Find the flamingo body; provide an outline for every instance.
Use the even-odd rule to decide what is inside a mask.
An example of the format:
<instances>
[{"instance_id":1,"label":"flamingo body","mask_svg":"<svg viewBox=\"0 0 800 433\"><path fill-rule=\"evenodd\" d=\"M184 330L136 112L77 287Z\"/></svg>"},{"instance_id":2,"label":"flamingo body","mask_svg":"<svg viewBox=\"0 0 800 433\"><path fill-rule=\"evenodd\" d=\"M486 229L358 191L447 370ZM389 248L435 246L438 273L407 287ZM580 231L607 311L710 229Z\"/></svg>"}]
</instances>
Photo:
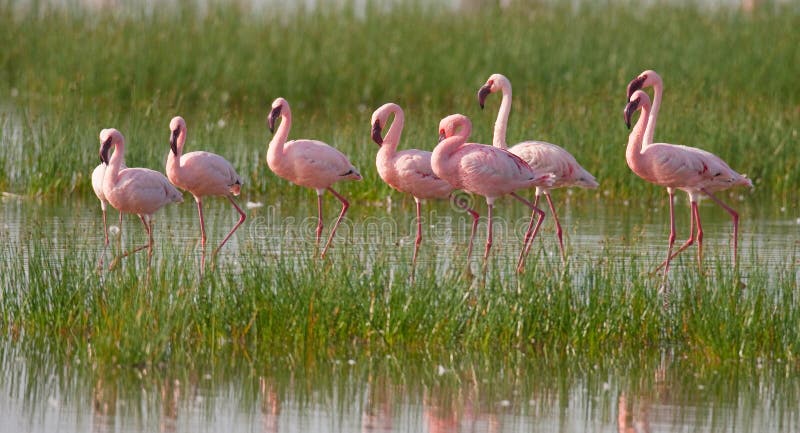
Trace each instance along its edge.
<instances>
[{"instance_id":1,"label":"flamingo body","mask_svg":"<svg viewBox=\"0 0 800 433\"><path fill-rule=\"evenodd\" d=\"M709 152L693 147L663 143L655 143L645 144L649 121L652 117L650 112L651 106L649 96L641 90L634 90L624 111L626 123L630 126L630 119L635 111L641 110L641 114L630 134L626 151L626 162L633 172L648 182L667 188L669 196L670 230L667 258L658 268L665 267L664 278L665 285L670 261L673 257L693 244L694 224L697 223L698 265L702 263L702 228L697 203L700 194L705 194L726 210L731 215L733 222L733 255L735 263L738 240L738 213L712 194L714 192L737 186L753 187L750 179L732 169L719 157ZM692 225L689 240L673 254L672 247L676 236L674 216L673 200L675 188L687 192L690 198L692 215Z\"/></svg>"},{"instance_id":2,"label":"flamingo body","mask_svg":"<svg viewBox=\"0 0 800 433\"><path fill-rule=\"evenodd\" d=\"M113 267L117 260L147 247L151 255L153 242L151 218L153 214L167 204L175 202L182 202L183 198L179 191L172 186L164 175L156 171L144 168L124 168L124 152L125 148L124 137L117 129L103 129L100 134L101 148L100 152L102 160L107 163L103 179L103 195L112 206L121 212L138 215L145 227L149 240L147 245L135 249L118 257L111 265ZM112 145L116 148L109 159L108 153Z\"/></svg>"},{"instance_id":3,"label":"flamingo body","mask_svg":"<svg viewBox=\"0 0 800 433\"><path fill-rule=\"evenodd\" d=\"M268 165L275 174L297 185L315 189L318 196L317 244L322 230L322 194L328 189L342 204L342 209L320 256L324 257L337 228L349 206L349 202L331 187L340 180L362 180L361 175L344 154L322 141L303 139L287 141L292 121L290 106L284 98L277 98L273 103L268 119L269 127L275 134L268 147L267 158ZM275 123L279 117L282 121L275 132Z\"/></svg>"},{"instance_id":4,"label":"flamingo body","mask_svg":"<svg viewBox=\"0 0 800 433\"><path fill-rule=\"evenodd\" d=\"M554 218L562 259L565 258L561 225L549 191L556 188L571 187L595 188L599 185L594 176L584 169L570 153L560 146L551 143L540 141L525 141L512 146L509 151L523 159L533 169L539 172L550 173L553 177L552 185L548 187L542 186L537 187L534 205L538 205L540 195L545 195ZM501 91L502 98L494 128L493 139L493 146L502 149L507 149L506 138L507 126L512 100L512 88L509 79L501 74L493 74L479 90L478 95L479 104L483 109L487 95ZM524 254L527 254L532 244L527 239Z\"/></svg>"},{"instance_id":5,"label":"flamingo body","mask_svg":"<svg viewBox=\"0 0 800 433\"><path fill-rule=\"evenodd\" d=\"M203 196L225 196L231 203L240 215L239 220L213 253L218 252L236 230L246 220L246 215L230 196L239 196L241 190L242 180L233 167L225 158L211 152L197 151L183 153L187 132L185 120L179 116L175 116L170 122L171 137L170 142L171 150L167 156L166 173L170 182L179 188L190 192L196 201L200 218L202 247L205 248L206 236L202 200Z\"/></svg>"},{"instance_id":6,"label":"flamingo body","mask_svg":"<svg viewBox=\"0 0 800 433\"><path fill-rule=\"evenodd\" d=\"M454 189L448 182L436 176L431 166L431 160L432 152L415 149L396 151L398 146L404 125L404 113L400 106L394 103L387 103L377 109L373 114L371 119L372 131L372 138L380 147L376 157L376 168L383 181L398 191L410 194L414 197L416 204L417 226L417 233L412 261L412 265L416 263L417 252L422 239L421 230L421 219L420 200L425 199L441 199L448 198ZM392 114L394 119L384 138L381 134Z\"/></svg>"},{"instance_id":7,"label":"flamingo body","mask_svg":"<svg viewBox=\"0 0 800 433\"><path fill-rule=\"evenodd\" d=\"M494 200L502 195L510 194L529 205L535 213L539 215L539 225L542 221L543 213L530 203L515 194L516 190L540 186L547 187L552 185L552 174L535 172L525 161L503 149L474 143L465 143L471 132L471 123L466 116L455 114L442 119L439 126L441 142L434 149L431 160L432 169L436 175L447 181L455 188L484 196L488 206L488 231L484 259L485 264L492 242L492 212Z\"/></svg>"}]
</instances>

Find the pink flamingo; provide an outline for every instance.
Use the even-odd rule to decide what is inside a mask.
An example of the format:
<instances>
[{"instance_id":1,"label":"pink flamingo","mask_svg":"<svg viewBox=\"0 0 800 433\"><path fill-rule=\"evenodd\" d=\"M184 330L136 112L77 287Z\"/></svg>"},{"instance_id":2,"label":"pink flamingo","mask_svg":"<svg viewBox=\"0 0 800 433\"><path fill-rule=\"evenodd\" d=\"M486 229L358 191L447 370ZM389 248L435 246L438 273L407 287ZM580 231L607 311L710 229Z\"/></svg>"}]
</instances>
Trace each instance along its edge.
<instances>
[{"instance_id":1,"label":"pink flamingo","mask_svg":"<svg viewBox=\"0 0 800 433\"><path fill-rule=\"evenodd\" d=\"M120 212L138 215L144 226L148 237L148 244L134 249L116 258L112 263L111 268L122 258L146 248L151 257L153 244L152 227L152 215L166 204L183 201L182 195L168 180L164 175L156 171L144 168L124 168L124 153L125 145L123 136L117 129L103 129L100 133L101 148L100 153L102 159L107 165L103 181L103 193L108 202ZM112 144L115 149L110 158L108 154Z\"/></svg>"},{"instance_id":2,"label":"pink flamingo","mask_svg":"<svg viewBox=\"0 0 800 433\"><path fill-rule=\"evenodd\" d=\"M327 189L343 204L341 210L320 256L324 258L327 250L330 245L336 230L349 207L349 202L330 186L334 183L345 179L362 180L361 176L357 170L341 152L321 141L304 139L286 141L291 127L292 117L288 102L283 98L277 98L273 103L268 119L269 129L275 134L268 147L267 160L268 165L275 174L300 186L316 189L318 199L318 224L316 230L316 241L318 247L323 227L322 218L322 196ZM280 116L281 121L276 133L274 124Z\"/></svg>"},{"instance_id":3,"label":"pink flamingo","mask_svg":"<svg viewBox=\"0 0 800 433\"><path fill-rule=\"evenodd\" d=\"M458 113L442 119L439 125L440 142L434 149L431 160L431 164L434 174L449 182L454 189L462 189L468 192L484 196L488 206L488 216L487 239L484 254L484 266L492 244L492 216L494 199L508 193L528 206L533 210L532 219L538 214L539 219L532 233L528 230L525 239L534 238L544 218L544 213L531 203L515 193L516 190L538 186L552 186L552 174L536 172L520 158L506 150L475 143L465 143L471 132L472 125L468 118ZM473 240L471 235L468 258L471 252ZM524 245L520 257L520 263L524 258ZM517 267L518 272L522 271L521 265Z\"/></svg>"},{"instance_id":4,"label":"pink flamingo","mask_svg":"<svg viewBox=\"0 0 800 433\"><path fill-rule=\"evenodd\" d=\"M697 209L697 201L700 194L705 194L722 207L732 216L734 245L733 250L734 263L736 263L738 240L738 214L714 195L713 192L730 188L739 185L752 187L752 183L749 179L733 170L721 159L712 153L688 146L660 143L643 144L651 110L650 100L646 93L637 89L631 96L624 112L626 125L630 128L631 117L635 111L641 109L642 113L630 134L626 152L627 164L635 174L647 181L666 188L669 196L670 230L667 257L663 265L665 282L672 256L672 250L676 236L673 203L675 189L683 190L689 195L693 214L701 234L699 213ZM702 262L702 235L698 235L698 263Z\"/></svg>"},{"instance_id":5,"label":"pink flamingo","mask_svg":"<svg viewBox=\"0 0 800 433\"><path fill-rule=\"evenodd\" d=\"M551 173L554 177L552 186L537 186L535 195L534 206L538 206L540 196L544 194L554 219L562 260L566 259L563 243L563 231L550 194L551 189L576 186L586 188L596 188L598 184L593 175L583 168L570 153L561 147L547 142L537 141L524 141L513 146L507 150L523 159L537 172ZM512 88L509 79L501 74L492 74L478 92L478 100L482 109L489 94L501 91L502 98L494 128L493 146L502 149L507 149L506 138L507 125L512 101ZM526 239L525 255L527 255L533 243Z\"/></svg>"},{"instance_id":6,"label":"pink flamingo","mask_svg":"<svg viewBox=\"0 0 800 433\"><path fill-rule=\"evenodd\" d=\"M103 162L101 156L101 163L92 171L92 187L98 199L100 200L102 213L104 236L105 236L104 245L107 246L109 242L109 239L106 214L108 201L107 201L103 192L103 180L107 165ZM119 223L120 229L122 222L122 213L119 213Z\"/></svg>"},{"instance_id":7,"label":"pink flamingo","mask_svg":"<svg viewBox=\"0 0 800 433\"><path fill-rule=\"evenodd\" d=\"M431 167L431 152L414 149L396 151L398 146L404 125L404 113L400 106L394 103L387 103L376 109L371 118L372 130L372 138L380 147L376 159L376 164L379 175L387 184L398 191L410 194L414 197L416 204L417 231L412 262L412 266L416 263L417 253L422 239L421 214L421 199L443 199L451 196L453 188L448 182L435 175ZM473 227L477 226L479 216L473 209L465 208L473 217ZM394 115L394 119L384 138L381 130L387 125L390 115Z\"/></svg>"},{"instance_id":8,"label":"pink flamingo","mask_svg":"<svg viewBox=\"0 0 800 433\"><path fill-rule=\"evenodd\" d=\"M245 220L247 216L231 197L239 195L242 182L232 165L225 159L217 154L201 151L196 151L183 154L187 131L185 120L179 116L175 116L170 122L171 135L170 140L171 151L168 155L166 166L166 174L171 183L179 188L190 192L194 197L197 204L201 228L201 245L205 253L206 235L202 205L202 197L207 196L225 196L239 213L240 217L238 221L212 254L216 254Z\"/></svg>"}]
</instances>

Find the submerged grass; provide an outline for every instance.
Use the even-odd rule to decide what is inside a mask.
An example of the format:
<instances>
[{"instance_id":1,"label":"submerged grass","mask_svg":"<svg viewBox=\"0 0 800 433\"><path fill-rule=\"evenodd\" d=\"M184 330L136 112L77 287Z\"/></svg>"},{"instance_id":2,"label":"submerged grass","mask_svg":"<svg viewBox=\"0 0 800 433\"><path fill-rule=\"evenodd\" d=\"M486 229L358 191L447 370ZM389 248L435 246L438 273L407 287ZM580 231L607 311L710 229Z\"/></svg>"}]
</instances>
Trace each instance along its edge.
<instances>
[{"instance_id":1,"label":"submerged grass","mask_svg":"<svg viewBox=\"0 0 800 433\"><path fill-rule=\"evenodd\" d=\"M0 188L18 193L53 195L69 192L90 196L89 174L96 163L99 129L115 126L127 136L129 165L162 168L168 148L168 120L181 113L189 124L188 149L212 150L229 158L246 180L246 193L272 200L274 194L307 197L270 173L265 164L267 104L280 95L292 102L295 120L291 137L319 138L345 151L366 176L363 182L341 187L360 200L384 197L388 191L372 170L375 146L369 139L369 116L382 102L396 101L407 110L407 127L401 147L433 148L438 120L455 111L472 117L475 141L489 142L498 100L490 100L486 111L479 110L474 94L492 72L504 72L514 84L515 103L509 127L509 142L534 138L562 144L601 181L601 188L610 198L661 197L663 193L630 174L622 154L628 136L621 119L626 83L647 67L660 71L667 85L658 134L660 140L698 146L722 155L732 167L753 177L759 196L778 206L796 207L800 168L796 147L800 97L797 85L800 12L790 4L765 7L753 14L681 4L641 8L621 1L601 6L583 3L577 10L563 4L521 2L503 10L489 5L472 12L408 3L382 8L380 3L370 3L361 14L347 7L288 13L283 10L252 11L241 5L214 2L203 12L187 1L154 13L134 9L126 11L47 8L34 1L28 10L0 1L0 40L6 48L0 51L0 100L12 107L1 110Z\"/></svg>"},{"instance_id":2,"label":"submerged grass","mask_svg":"<svg viewBox=\"0 0 800 433\"><path fill-rule=\"evenodd\" d=\"M613 362L668 350L687 361L702 365L775 358L795 363L800 345L800 313L797 308L796 270L791 264L778 272L751 267L746 273L733 273L723 257L709 258L708 276L689 271L673 273L669 296L659 295L659 278L649 276L640 257L604 253L597 262L551 263L534 264L522 277L509 276L503 266L491 267L486 277L470 279L458 268L446 263L421 262L412 283L406 266L397 264L399 258L387 253L364 260L343 248L329 261L321 262L310 257L291 258L252 247L238 258L200 276L194 254L167 249L156 254L149 268L143 254L128 261L120 271L96 273L96 258L87 253L52 254L59 247L47 239L27 239L3 249L0 259L3 292L0 296L0 329L14 341L26 342L90 365L192 365L239 359L262 366L275 358L302 365L353 358L365 353L445 359L455 353L489 354L500 357L521 354L534 358L578 360L589 363Z\"/></svg>"}]
</instances>

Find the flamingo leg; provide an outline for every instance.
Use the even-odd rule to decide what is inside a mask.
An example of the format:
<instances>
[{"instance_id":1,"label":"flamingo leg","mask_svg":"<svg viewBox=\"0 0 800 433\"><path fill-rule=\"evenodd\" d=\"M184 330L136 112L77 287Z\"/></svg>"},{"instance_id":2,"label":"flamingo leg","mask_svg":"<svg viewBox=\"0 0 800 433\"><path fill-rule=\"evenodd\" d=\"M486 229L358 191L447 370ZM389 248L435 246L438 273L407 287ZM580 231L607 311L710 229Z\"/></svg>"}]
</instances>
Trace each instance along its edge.
<instances>
[{"instance_id":1,"label":"flamingo leg","mask_svg":"<svg viewBox=\"0 0 800 433\"><path fill-rule=\"evenodd\" d=\"M671 188L667 188L669 199L670 228L670 232L668 244L667 258L665 262L664 268L663 287L666 288L667 281L667 277L669 269L670 261L672 257L672 250L676 237L676 232L674 216L674 190Z\"/></svg>"},{"instance_id":2,"label":"flamingo leg","mask_svg":"<svg viewBox=\"0 0 800 433\"><path fill-rule=\"evenodd\" d=\"M205 250L205 246L207 238L205 229L204 216L202 206L202 201L200 197L195 197L198 211L199 215L201 230L201 247L204 252Z\"/></svg>"},{"instance_id":3,"label":"flamingo leg","mask_svg":"<svg viewBox=\"0 0 800 433\"><path fill-rule=\"evenodd\" d=\"M320 241L323 228L322 200L322 194L324 193L324 189L323 191L318 191L318 223L316 229L316 248L318 249Z\"/></svg>"},{"instance_id":4,"label":"flamingo leg","mask_svg":"<svg viewBox=\"0 0 800 433\"><path fill-rule=\"evenodd\" d=\"M109 241L109 239L107 223L107 217L106 206L103 202L102 207L102 215L104 234L105 239L104 241L104 245L108 247Z\"/></svg>"},{"instance_id":5,"label":"flamingo leg","mask_svg":"<svg viewBox=\"0 0 800 433\"><path fill-rule=\"evenodd\" d=\"M703 246L703 231L701 223L699 212L696 201L693 207L693 211L697 225L698 232L697 230L696 240L698 244L698 256L697 254L699 271L702 272Z\"/></svg>"},{"instance_id":6,"label":"flamingo leg","mask_svg":"<svg viewBox=\"0 0 800 433\"><path fill-rule=\"evenodd\" d=\"M140 219L145 227L145 230L148 236L148 243L142 246L135 248L116 257L109 266L109 270L113 270L118 262L122 259L128 256L145 249L148 249L148 253L149 257L152 256L152 250L153 242L151 225L149 225L143 216L139 215Z\"/></svg>"},{"instance_id":7,"label":"flamingo leg","mask_svg":"<svg viewBox=\"0 0 800 433\"><path fill-rule=\"evenodd\" d=\"M412 261L412 268L415 267L418 251L420 245L422 240L422 235L421 212L421 205L420 200L415 197L416 205L416 210L417 230L415 242L415 246Z\"/></svg>"},{"instance_id":8,"label":"flamingo leg","mask_svg":"<svg viewBox=\"0 0 800 433\"><path fill-rule=\"evenodd\" d=\"M338 217L330 233L327 241L324 247L320 257L323 259L331 243L337 229L342 219L346 212L349 207L349 202L341 195L330 187L326 189L331 192L342 203L342 207ZM320 197L320 216L321 214L321 195ZM321 217L320 219L320 225L321 223ZM320 228L321 231L321 225Z\"/></svg>"},{"instance_id":9,"label":"flamingo leg","mask_svg":"<svg viewBox=\"0 0 800 433\"><path fill-rule=\"evenodd\" d=\"M218 247L214 250L213 255L217 254L233 234L243 223L246 219L246 215L239 206L238 206L230 195L225 195L238 212L240 214L240 218L236 224L231 230Z\"/></svg>"},{"instance_id":10,"label":"flamingo leg","mask_svg":"<svg viewBox=\"0 0 800 433\"><path fill-rule=\"evenodd\" d=\"M484 267L485 268L491 247L493 243L493 220L492 216L493 212L493 203L487 203L488 207L488 211L487 218L488 219L487 226L487 237L483 259Z\"/></svg>"},{"instance_id":11,"label":"flamingo leg","mask_svg":"<svg viewBox=\"0 0 800 433\"><path fill-rule=\"evenodd\" d=\"M699 212L697 212L697 202L691 202L690 217L690 234L688 238L684 244L674 252L673 252L669 258L669 261L673 259L682 252L694 243L694 228L695 220L697 219L699 228ZM654 272L657 272L667 264L667 260L664 260L655 270ZM698 236L702 236L702 231L698 231Z\"/></svg>"},{"instance_id":12,"label":"flamingo leg","mask_svg":"<svg viewBox=\"0 0 800 433\"><path fill-rule=\"evenodd\" d=\"M539 196L536 196L534 203L531 203L515 193L511 193L511 196L522 202L532 209L531 219L524 239L529 240L528 242L523 241L523 247L518 260L517 268L517 272L520 273L524 270L524 261L533 242L543 222L545 215L543 211L537 207ZM535 225L533 224L534 219L538 214L538 219Z\"/></svg>"},{"instance_id":13,"label":"flamingo leg","mask_svg":"<svg viewBox=\"0 0 800 433\"><path fill-rule=\"evenodd\" d=\"M704 188L700 190L709 197L716 203L721 207L727 211L731 216L733 224L733 256L734 266L738 263L737 257L738 245L738 226L739 216L737 212L722 201L709 191Z\"/></svg>"},{"instance_id":14,"label":"flamingo leg","mask_svg":"<svg viewBox=\"0 0 800 433\"><path fill-rule=\"evenodd\" d=\"M476 211L469 207L464 203L460 202L457 197L451 194L450 198L456 206L463 210L467 212L471 215L473 220L472 224L467 256L467 262L469 262L473 248L473 243L476 232L479 219L479 215Z\"/></svg>"},{"instance_id":15,"label":"flamingo leg","mask_svg":"<svg viewBox=\"0 0 800 433\"><path fill-rule=\"evenodd\" d=\"M553 203L549 192L545 192L545 196L554 219L556 228L556 233L559 243L560 251L561 253L562 263L565 262L566 258L563 241L563 232L562 227L559 220Z\"/></svg>"}]
</instances>

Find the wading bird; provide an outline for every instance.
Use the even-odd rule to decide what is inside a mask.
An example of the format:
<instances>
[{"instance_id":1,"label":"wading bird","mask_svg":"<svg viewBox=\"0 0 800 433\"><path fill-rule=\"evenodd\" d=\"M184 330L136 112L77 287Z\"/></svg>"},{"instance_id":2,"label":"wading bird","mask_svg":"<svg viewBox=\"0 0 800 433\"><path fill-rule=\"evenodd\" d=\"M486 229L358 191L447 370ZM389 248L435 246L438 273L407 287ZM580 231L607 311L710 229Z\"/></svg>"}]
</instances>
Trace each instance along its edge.
<instances>
[{"instance_id":1,"label":"wading bird","mask_svg":"<svg viewBox=\"0 0 800 433\"><path fill-rule=\"evenodd\" d=\"M216 254L245 220L247 216L232 198L240 193L242 181L230 163L222 157L213 153L201 151L195 151L183 154L187 131L185 120L179 116L175 116L170 122L170 149L166 164L166 173L170 182L179 188L190 192L196 201L199 215L201 230L201 246L205 254L206 235L202 202L203 196L224 196L230 201L240 216L238 221L212 254Z\"/></svg>"},{"instance_id":2,"label":"wading bird","mask_svg":"<svg viewBox=\"0 0 800 433\"><path fill-rule=\"evenodd\" d=\"M109 240L107 221L107 206L108 202L103 192L103 180L107 165L103 160L92 172L92 186L93 190L101 204L103 227L105 240L104 241L104 245L108 246ZM119 216L119 223L120 229L122 222L122 214L120 211Z\"/></svg>"},{"instance_id":3,"label":"wading bird","mask_svg":"<svg viewBox=\"0 0 800 433\"><path fill-rule=\"evenodd\" d=\"M626 160L628 165L635 174L647 181L666 188L669 196L670 232L667 256L664 265L664 277L665 285L670 262L673 256L672 250L676 236L674 216L674 191L678 189L686 192L690 197L692 212L698 226L698 264L702 264L702 231L697 204L698 197L701 193L706 195L728 212L733 220L733 259L736 264L738 229L738 214L714 195L713 192L730 188L738 185L752 187L752 183L749 179L733 170L720 158L709 152L688 146L660 143L644 144L644 138L649 120L651 106L649 96L641 90L636 90L632 94L624 111L625 124L630 128L631 117L637 110L641 110L641 114L629 136L626 152Z\"/></svg>"},{"instance_id":4,"label":"wading bird","mask_svg":"<svg viewBox=\"0 0 800 433\"><path fill-rule=\"evenodd\" d=\"M318 222L316 229L316 243L318 247L323 227L322 212L322 196L326 190L331 192L343 205L320 256L324 258L334 236L336 230L349 207L349 202L330 186L341 180L362 180L361 176L357 170L341 152L325 143L316 140L302 139L286 141L291 127L292 119L289 104L284 98L276 98L272 104L268 119L269 130L275 134L268 145L267 162L270 169L277 175L297 185L313 189L317 192ZM278 118L282 118L279 127L275 131L275 123Z\"/></svg>"},{"instance_id":5,"label":"wading bird","mask_svg":"<svg viewBox=\"0 0 800 433\"><path fill-rule=\"evenodd\" d=\"M112 269L118 260L143 249L147 247L149 257L152 256L153 239L152 230L152 215L166 204L183 201L182 195L169 181L162 173L144 168L124 168L124 155L125 145L123 136L117 129L103 129L99 136L101 144L100 153L101 158L107 165L103 181L103 194L110 204L120 212L138 215L144 226L148 237L148 244L134 249L119 256L111 263ZM109 149L114 145L114 152L109 158Z\"/></svg>"},{"instance_id":6,"label":"wading bird","mask_svg":"<svg viewBox=\"0 0 800 433\"><path fill-rule=\"evenodd\" d=\"M508 194L523 202L533 210L532 219L538 214L539 220L532 232L528 229L525 238L534 238L544 218L544 213L514 191L539 186L552 186L552 175L548 173L540 173L535 171L523 160L505 150L480 144L466 142L471 132L472 125L467 117L459 114L455 114L446 117L440 121L439 128L440 141L433 151L431 162L434 173L441 178L449 182L454 189L462 189L468 192L484 196L488 206L488 216L487 239L484 254L484 267L492 244L492 222L493 204L496 198ZM468 254L468 259L472 249L473 240L471 236ZM520 261L524 258L524 246L520 254ZM518 272L523 269L518 266Z\"/></svg>"},{"instance_id":7,"label":"wading bird","mask_svg":"<svg viewBox=\"0 0 800 433\"><path fill-rule=\"evenodd\" d=\"M432 152L415 149L396 151L398 146L404 125L404 113L400 106L394 103L387 103L376 109L371 118L372 132L371 137L380 147L376 157L376 168L383 181L396 190L410 194L414 197L416 208L417 231L412 262L412 266L416 263L417 253L422 239L421 214L421 199L443 199L451 197L453 187L446 181L435 175L431 167L431 160ZM479 216L474 210L461 206L473 216L473 231L477 224ZM383 137L382 132L392 115L394 116L390 127ZM456 205L463 205L456 200Z\"/></svg>"},{"instance_id":8,"label":"wading bird","mask_svg":"<svg viewBox=\"0 0 800 433\"><path fill-rule=\"evenodd\" d=\"M508 148L508 151L525 160L531 168L538 172L553 174L553 186L536 186L534 206L538 206L540 196L544 194L554 219L562 260L566 259L563 243L563 231L550 194L551 189L576 186L586 188L596 188L598 184L593 175L583 168L569 152L557 145L540 141L525 141ZM509 79L501 74L492 74L478 92L478 99L480 106L484 108L486 98L490 93L502 92L502 98L494 128L493 141L493 146L502 149L507 149L506 136L507 127L512 101L512 88ZM526 256L533 243L526 238L524 251Z\"/></svg>"}]
</instances>

